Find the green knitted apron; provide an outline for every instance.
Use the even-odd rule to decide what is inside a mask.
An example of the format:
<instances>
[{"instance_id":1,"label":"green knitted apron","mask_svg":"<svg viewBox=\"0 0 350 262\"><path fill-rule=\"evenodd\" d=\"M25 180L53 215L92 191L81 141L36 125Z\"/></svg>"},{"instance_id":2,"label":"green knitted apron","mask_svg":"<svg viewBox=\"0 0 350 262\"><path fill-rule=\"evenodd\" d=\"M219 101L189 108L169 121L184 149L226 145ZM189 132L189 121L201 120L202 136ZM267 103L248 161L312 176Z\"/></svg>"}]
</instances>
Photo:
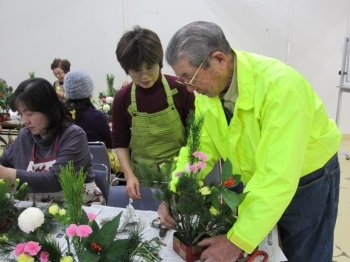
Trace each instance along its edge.
<instances>
[{"instance_id":1,"label":"green knitted apron","mask_svg":"<svg viewBox=\"0 0 350 262\"><path fill-rule=\"evenodd\" d=\"M161 111L151 114L137 111L136 94L136 87L134 83L131 92L131 104L128 109L128 111L132 117L131 139L130 143L131 155L131 166L135 175L138 179L142 180L144 175L144 165L152 174L159 171L159 165L164 163L167 171L167 176L166 180L170 180L171 174L170 175L173 158L178 155L180 148L185 145L185 129L183 125L178 112L174 104L173 98L172 96L177 93L177 89L171 90L167 81L163 75L162 77L162 81L167 97L168 107Z\"/></svg>"}]
</instances>

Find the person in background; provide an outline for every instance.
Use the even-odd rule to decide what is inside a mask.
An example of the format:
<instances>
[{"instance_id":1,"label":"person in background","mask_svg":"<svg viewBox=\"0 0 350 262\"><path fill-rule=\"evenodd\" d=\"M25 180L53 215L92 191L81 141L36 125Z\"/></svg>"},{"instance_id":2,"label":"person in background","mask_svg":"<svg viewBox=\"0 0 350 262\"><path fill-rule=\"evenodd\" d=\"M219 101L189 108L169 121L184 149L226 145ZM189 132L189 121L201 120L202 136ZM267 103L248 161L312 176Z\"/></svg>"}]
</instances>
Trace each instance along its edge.
<instances>
[{"instance_id":1,"label":"person in background","mask_svg":"<svg viewBox=\"0 0 350 262\"><path fill-rule=\"evenodd\" d=\"M294 69L278 60L231 48L222 30L218 25L208 22L193 22L178 30L170 41L166 51L166 59L177 75L185 79L182 84L190 91L199 93L196 97L196 114L205 116L201 139L201 151L208 154L207 167L200 176L202 180L220 158L231 160L234 174L240 174L245 185L244 192L249 192L238 208L238 219L226 235L214 236L201 241L197 245L207 247L201 255L201 260L207 262L236 261L243 251L252 253L273 227L278 225L283 250L289 262L311 261L332 261L334 232L338 209L340 170L337 153L341 135L334 121L329 118L323 103L306 79ZM172 227L175 222L165 204L161 204L158 210L161 223L167 227ZM188 150L184 147L180 153L171 183L172 190L177 181L175 173L183 170L187 159Z\"/></svg>"},{"instance_id":2,"label":"person in background","mask_svg":"<svg viewBox=\"0 0 350 262\"><path fill-rule=\"evenodd\" d=\"M70 71L71 63L66 59L55 58L51 64L51 71L52 69L54 76L58 79L53 83L53 87L54 87L59 98L62 102L66 101L65 91L64 84L64 79L65 75Z\"/></svg>"},{"instance_id":3,"label":"person in background","mask_svg":"<svg viewBox=\"0 0 350 262\"><path fill-rule=\"evenodd\" d=\"M170 172L173 159L178 153L181 147L185 145L185 131L186 119L190 110L194 110L194 94L187 91L185 87L176 82L177 77L162 74L161 69L163 65L163 49L158 35L150 30L136 25L133 29L124 33L117 45L116 54L120 65L131 78L132 82L127 85L116 93L112 108L112 141L127 182L126 190L131 199L141 199L139 179L143 177L142 167L143 163L151 170L158 171L160 165L164 163Z\"/></svg>"},{"instance_id":4,"label":"person in background","mask_svg":"<svg viewBox=\"0 0 350 262\"><path fill-rule=\"evenodd\" d=\"M66 166L69 161L73 161L74 168L77 172L82 167L87 174L85 185L84 203L97 201L98 197L95 195L96 185L94 181L95 177L92 167L90 154L87 139L85 133L80 127L73 124L65 114L65 107L59 100L53 87L47 80L40 78L31 78L20 83L14 92L9 102L11 110L18 112L24 127L20 129L17 137L13 142L5 148L0 160L0 178L8 181L14 184L17 178L23 183L27 182L30 189L37 202L50 202L63 199L62 189L59 180L61 167Z\"/></svg>"},{"instance_id":5,"label":"person in background","mask_svg":"<svg viewBox=\"0 0 350 262\"><path fill-rule=\"evenodd\" d=\"M99 141L104 142L107 148L112 148L111 131L105 115L100 111L95 108L91 101L91 98L94 90L94 86L92 78L87 72L80 70L75 70L68 73L64 78L65 88L65 93L67 98L66 105L68 115L73 119L74 123L82 128L86 134L89 142Z\"/></svg>"}]
</instances>

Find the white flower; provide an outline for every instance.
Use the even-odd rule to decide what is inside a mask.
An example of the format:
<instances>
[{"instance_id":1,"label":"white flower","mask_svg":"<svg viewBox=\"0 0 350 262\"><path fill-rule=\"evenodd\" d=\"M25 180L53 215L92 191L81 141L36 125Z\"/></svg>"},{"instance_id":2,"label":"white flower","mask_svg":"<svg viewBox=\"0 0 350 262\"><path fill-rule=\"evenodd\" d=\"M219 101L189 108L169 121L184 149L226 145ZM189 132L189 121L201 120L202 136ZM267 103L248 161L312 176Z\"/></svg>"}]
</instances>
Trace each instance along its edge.
<instances>
[{"instance_id":1,"label":"white flower","mask_svg":"<svg viewBox=\"0 0 350 262\"><path fill-rule=\"evenodd\" d=\"M110 111L110 105L106 104L102 106L104 107L102 108L104 112L106 112Z\"/></svg>"},{"instance_id":2,"label":"white flower","mask_svg":"<svg viewBox=\"0 0 350 262\"><path fill-rule=\"evenodd\" d=\"M113 97L107 97L106 100L107 105L108 104L112 104L113 102Z\"/></svg>"},{"instance_id":3,"label":"white flower","mask_svg":"<svg viewBox=\"0 0 350 262\"><path fill-rule=\"evenodd\" d=\"M20 215L18 219L18 224L20 228L23 232L28 233L34 230L42 225L44 221L44 215L42 211L38 208L34 207L30 207L26 209L20 214Z\"/></svg>"}]
</instances>

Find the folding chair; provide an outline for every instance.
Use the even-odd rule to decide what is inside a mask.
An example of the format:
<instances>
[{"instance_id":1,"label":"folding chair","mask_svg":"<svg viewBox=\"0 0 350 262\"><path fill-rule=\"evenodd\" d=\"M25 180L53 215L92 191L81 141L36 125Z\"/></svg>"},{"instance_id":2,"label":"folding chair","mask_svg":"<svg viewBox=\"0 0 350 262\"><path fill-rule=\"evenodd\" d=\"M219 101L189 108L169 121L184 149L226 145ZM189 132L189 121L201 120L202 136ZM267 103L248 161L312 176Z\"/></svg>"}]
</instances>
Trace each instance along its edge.
<instances>
[{"instance_id":1,"label":"folding chair","mask_svg":"<svg viewBox=\"0 0 350 262\"><path fill-rule=\"evenodd\" d=\"M99 141L95 141L97 142L88 142L89 149L91 154L92 154L92 163L94 167L93 168L94 170L98 170L107 171L106 176L107 174L107 178L106 178L108 186L109 186L110 182L111 171L108 153L106 147L104 143Z\"/></svg>"},{"instance_id":2,"label":"folding chair","mask_svg":"<svg viewBox=\"0 0 350 262\"><path fill-rule=\"evenodd\" d=\"M101 191L105 200L106 204L107 203L108 197L108 190L109 184L108 175L108 167L103 164L93 164L93 169L95 176L95 182L97 186ZM97 167L100 168L104 168L104 170L98 170Z\"/></svg>"},{"instance_id":3,"label":"folding chair","mask_svg":"<svg viewBox=\"0 0 350 262\"><path fill-rule=\"evenodd\" d=\"M146 210L157 211L161 201L154 199L154 195L157 188L145 187L141 186L140 191L142 199L140 200L132 200L132 206L137 210ZM117 185L113 187L113 182L120 179L117 178L112 181L109 191L108 197L107 206L118 207L125 208L129 203L129 197L126 192L126 186Z\"/></svg>"}]
</instances>

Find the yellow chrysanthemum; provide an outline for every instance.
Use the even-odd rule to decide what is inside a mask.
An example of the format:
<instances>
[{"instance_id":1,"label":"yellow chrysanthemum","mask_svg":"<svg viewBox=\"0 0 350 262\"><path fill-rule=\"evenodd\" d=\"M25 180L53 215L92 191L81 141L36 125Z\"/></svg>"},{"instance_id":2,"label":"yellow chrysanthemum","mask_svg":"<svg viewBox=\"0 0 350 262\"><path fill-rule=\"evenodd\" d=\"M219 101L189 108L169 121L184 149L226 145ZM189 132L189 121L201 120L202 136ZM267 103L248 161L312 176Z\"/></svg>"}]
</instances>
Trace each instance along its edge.
<instances>
[{"instance_id":1,"label":"yellow chrysanthemum","mask_svg":"<svg viewBox=\"0 0 350 262\"><path fill-rule=\"evenodd\" d=\"M51 205L49 208L49 213L53 215L57 214L59 209L57 205Z\"/></svg>"},{"instance_id":2,"label":"yellow chrysanthemum","mask_svg":"<svg viewBox=\"0 0 350 262\"><path fill-rule=\"evenodd\" d=\"M219 212L215 207L211 206L211 208L209 210L212 215L214 215L214 216L219 214Z\"/></svg>"},{"instance_id":3,"label":"yellow chrysanthemum","mask_svg":"<svg viewBox=\"0 0 350 262\"><path fill-rule=\"evenodd\" d=\"M7 236L6 235L2 235L1 237L0 235L0 241L3 242L7 242L8 240Z\"/></svg>"},{"instance_id":4,"label":"yellow chrysanthemum","mask_svg":"<svg viewBox=\"0 0 350 262\"><path fill-rule=\"evenodd\" d=\"M73 258L70 256L66 256L62 258L61 257L60 262L73 262Z\"/></svg>"},{"instance_id":5,"label":"yellow chrysanthemum","mask_svg":"<svg viewBox=\"0 0 350 262\"><path fill-rule=\"evenodd\" d=\"M62 216L66 215L66 210L65 209L61 209L60 211L59 209L59 214Z\"/></svg>"},{"instance_id":6,"label":"yellow chrysanthemum","mask_svg":"<svg viewBox=\"0 0 350 262\"><path fill-rule=\"evenodd\" d=\"M29 255L23 253L21 254L20 254L17 261L20 262L34 262L34 258Z\"/></svg>"},{"instance_id":7,"label":"yellow chrysanthemum","mask_svg":"<svg viewBox=\"0 0 350 262\"><path fill-rule=\"evenodd\" d=\"M208 195L212 192L211 191L209 187L205 186L206 187L203 187L200 189L199 190L202 195Z\"/></svg>"},{"instance_id":8,"label":"yellow chrysanthemum","mask_svg":"<svg viewBox=\"0 0 350 262\"><path fill-rule=\"evenodd\" d=\"M202 186L203 188L204 184L203 180L198 180L198 184L201 188Z\"/></svg>"}]
</instances>

